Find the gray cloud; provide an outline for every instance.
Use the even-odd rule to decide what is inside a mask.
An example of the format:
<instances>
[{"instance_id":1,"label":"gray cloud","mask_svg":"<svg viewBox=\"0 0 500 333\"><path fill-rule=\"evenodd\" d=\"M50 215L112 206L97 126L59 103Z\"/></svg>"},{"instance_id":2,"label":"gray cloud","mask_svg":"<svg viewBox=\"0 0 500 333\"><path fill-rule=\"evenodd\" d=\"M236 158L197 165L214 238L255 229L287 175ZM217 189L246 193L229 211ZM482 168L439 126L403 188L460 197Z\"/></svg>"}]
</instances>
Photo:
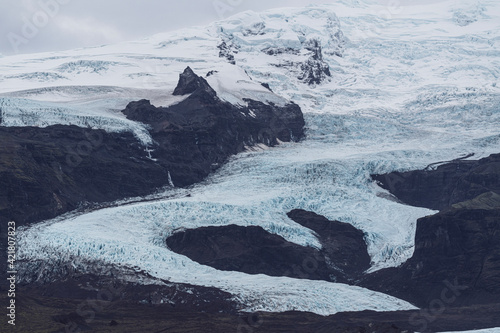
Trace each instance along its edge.
<instances>
[{"instance_id":1,"label":"gray cloud","mask_svg":"<svg viewBox=\"0 0 500 333\"><path fill-rule=\"evenodd\" d=\"M191 0L187 1L139 0L0 0L0 54L10 54L62 50L80 47L94 46L145 37L157 33L195 25L205 25L216 20L247 10L259 11L271 8L325 3L325 0ZM413 0L400 0L406 3Z\"/></svg>"}]
</instances>

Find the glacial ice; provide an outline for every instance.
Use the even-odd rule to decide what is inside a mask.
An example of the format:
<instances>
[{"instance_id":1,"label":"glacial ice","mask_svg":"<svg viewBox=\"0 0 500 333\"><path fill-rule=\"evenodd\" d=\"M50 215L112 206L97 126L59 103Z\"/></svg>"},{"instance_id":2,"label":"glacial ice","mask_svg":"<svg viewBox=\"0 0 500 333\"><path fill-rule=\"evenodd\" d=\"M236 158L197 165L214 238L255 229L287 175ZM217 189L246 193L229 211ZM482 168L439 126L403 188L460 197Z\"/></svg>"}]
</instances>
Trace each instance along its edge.
<instances>
[{"instance_id":1,"label":"glacial ice","mask_svg":"<svg viewBox=\"0 0 500 333\"><path fill-rule=\"evenodd\" d=\"M25 126L46 127L57 124L74 125L84 128L101 129L111 132L132 132L140 143L146 146L152 145L153 141L146 127L146 125L126 119L124 115L119 112L105 111L101 109L93 114L87 104L79 107L73 106L64 106L56 104L16 98L6 98L0 97L0 125L6 127Z\"/></svg>"},{"instance_id":2,"label":"glacial ice","mask_svg":"<svg viewBox=\"0 0 500 333\"><path fill-rule=\"evenodd\" d=\"M329 5L273 10L263 13L246 12L209 26L160 34L141 41L66 52L62 57L46 54L0 58L0 70L7 75L0 78L1 107L6 123L43 124L69 121L81 124L94 121L110 130L128 129L139 135L144 129L117 116L110 110L103 93L75 103L56 94L70 86L91 89L96 72L74 71L64 79L23 80L24 74L53 71L63 64L85 59L102 69L105 61L106 75L100 78L100 86L112 87L113 103L122 103L127 97L156 96L159 101L171 104L174 100L166 96L173 91L178 77L187 64L200 75L221 68L217 76L210 79L222 97L236 103L249 96L268 102L277 95L296 102L305 113L307 138L301 143L287 143L271 149L251 151L238 155L202 183L187 189L168 188L152 202L128 204L46 222L20 231L19 254L21 260L44 260L55 265L67 256L78 256L82 269L94 262L136 267L160 279L216 287L231 292L246 305L246 309L275 311L302 310L326 315L340 311L408 309L410 304L369 290L339 284L219 271L196 263L169 250L164 243L166 237L177 230L213 225L257 225L290 241L306 246L321 247L313 232L289 220L285 213L294 208L310 210L330 218L350 223L364 231L373 270L400 265L413 254L416 219L435 212L398 203L369 179L370 174L420 169L434 162L453 159L471 153L480 158L499 151L500 143L500 3L492 0L478 2L446 1L433 4L404 6L392 10L369 1L340 1ZM308 58L302 43L312 38L319 39L332 74L331 80L309 87L299 80L294 65ZM228 37L236 45L235 66L220 58L217 46ZM271 56L261 51L271 46L290 50ZM70 98L89 95L71 88ZM268 83L276 95L259 87L261 82ZM474 18L465 24L456 23L463 15ZM26 89L38 90L40 96L29 95Z\"/></svg>"}]
</instances>

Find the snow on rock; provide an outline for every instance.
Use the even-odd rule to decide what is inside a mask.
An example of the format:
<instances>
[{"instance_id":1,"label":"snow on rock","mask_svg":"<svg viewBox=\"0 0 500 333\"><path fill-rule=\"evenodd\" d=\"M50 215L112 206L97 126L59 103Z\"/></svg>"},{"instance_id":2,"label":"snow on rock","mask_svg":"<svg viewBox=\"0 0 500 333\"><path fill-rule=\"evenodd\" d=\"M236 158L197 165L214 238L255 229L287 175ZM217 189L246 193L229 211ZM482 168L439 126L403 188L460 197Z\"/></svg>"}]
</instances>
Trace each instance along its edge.
<instances>
[{"instance_id":1,"label":"snow on rock","mask_svg":"<svg viewBox=\"0 0 500 333\"><path fill-rule=\"evenodd\" d=\"M92 261L138 266L155 276L180 282L216 286L245 299L249 309L268 309L272 311L295 309L310 310L322 314L366 308L375 303L379 310L398 307L397 302L366 290L323 282L264 277L217 271L197 264L168 250L164 243L166 236L180 228L226 224L258 225L295 243L311 246L320 246L312 233L286 218L287 211L297 208L313 211L330 219L351 223L364 232L372 262L372 270L400 265L413 254L416 219L435 212L397 203L371 181L370 174L426 168L428 164L473 153L479 158L498 152L500 112L500 4L497 0L469 1L444 1L433 4L403 6L388 14L388 8L371 1L337 1L329 5L273 10L262 13L246 12L208 26L164 33L139 41L73 51L0 58L0 91L9 103L33 103L32 99L58 105L44 118L40 111L29 121L51 123L75 118L78 114L95 117L97 112L111 124L110 103L116 105L132 95L138 99L154 96L162 103L171 103L179 73L188 65L197 73L212 73L206 77L221 98L242 105L245 98L255 98L268 103L280 103L277 95L297 103L305 113L307 137L303 142L283 144L276 148L244 153L234 158L204 182L186 190L170 189L150 203L113 208L20 231L20 259L50 259L63 253L73 253ZM318 84L304 85L302 64L321 54L322 58L312 67L326 63L331 74ZM106 76L87 70L59 73L59 66L80 61L89 61ZM1 109L10 123L24 116L15 107L6 105ZM53 76L48 80L25 80L26 75L39 76L35 73L58 73L64 78ZM87 90L96 85L96 76L100 86L114 87L108 96ZM191 196L168 200L177 191L187 191ZM311 49L311 41L318 41L316 51ZM260 86L265 82L276 95Z\"/></svg>"},{"instance_id":2,"label":"snow on rock","mask_svg":"<svg viewBox=\"0 0 500 333\"><path fill-rule=\"evenodd\" d=\"M253 81L243 69L227 64L223 64L215 71L214 71L206 78L211 87L216 91L218 97L234 105L247 106L248 103L243 100L246 99L250 99L263 102L267 104L270 103L283 107L289 103L287 100L273 93L264 87L258 82Z\"/></svg>"}]
</instances>

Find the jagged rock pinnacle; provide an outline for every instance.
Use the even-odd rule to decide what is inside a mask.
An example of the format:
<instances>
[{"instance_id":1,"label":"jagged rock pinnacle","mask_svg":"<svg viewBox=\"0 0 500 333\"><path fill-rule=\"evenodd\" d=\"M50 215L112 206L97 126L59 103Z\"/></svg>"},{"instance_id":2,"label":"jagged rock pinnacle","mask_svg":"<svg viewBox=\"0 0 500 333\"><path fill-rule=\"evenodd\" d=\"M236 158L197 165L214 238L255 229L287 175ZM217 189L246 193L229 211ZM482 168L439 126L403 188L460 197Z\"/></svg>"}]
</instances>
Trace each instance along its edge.
<instances>
[{"instance_id":1,"label":"jagged rock pinnacle","mask_svg":"<svg viewBox=\"0 0 500 333\"><path fill-rule=\"evenodd\" d=\"M178 84L173 93L173 95L184 95L192 93L198 90L198 89L202 89L215 95L215 91L211 88L207 81L201 77L195 74L193 70L188 66L184 71L184 72L179 75L179 80Z\"/></svg>"}]
</instances>

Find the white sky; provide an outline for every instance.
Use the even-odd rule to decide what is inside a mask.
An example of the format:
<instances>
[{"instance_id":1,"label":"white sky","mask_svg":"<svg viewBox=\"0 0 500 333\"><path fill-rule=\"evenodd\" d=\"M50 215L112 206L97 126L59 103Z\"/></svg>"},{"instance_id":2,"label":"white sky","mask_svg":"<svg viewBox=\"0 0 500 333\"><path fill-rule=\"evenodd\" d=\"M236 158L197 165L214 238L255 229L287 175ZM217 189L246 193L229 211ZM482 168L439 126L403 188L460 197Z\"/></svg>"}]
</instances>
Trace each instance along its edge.
<instances>
[{"instance_id":1,"label":"white sky","mask_svg":"<svg viewBox=\"0 0 500 333\"><path fill-rule=\"evenodd\" d=\"M28 53L61 50L106 44L127 40L139 39L157 33L195 25L204 25L242 11L249 10L260 11L271 8L297 6L304 6L330 2L322 0L167 0L0 0L0 54L9 55L19 53ZM384 3L399 3L403 5L410 3L422 3L437 2L441 0L375 0Z\"/></svg>"}]
</instances>

